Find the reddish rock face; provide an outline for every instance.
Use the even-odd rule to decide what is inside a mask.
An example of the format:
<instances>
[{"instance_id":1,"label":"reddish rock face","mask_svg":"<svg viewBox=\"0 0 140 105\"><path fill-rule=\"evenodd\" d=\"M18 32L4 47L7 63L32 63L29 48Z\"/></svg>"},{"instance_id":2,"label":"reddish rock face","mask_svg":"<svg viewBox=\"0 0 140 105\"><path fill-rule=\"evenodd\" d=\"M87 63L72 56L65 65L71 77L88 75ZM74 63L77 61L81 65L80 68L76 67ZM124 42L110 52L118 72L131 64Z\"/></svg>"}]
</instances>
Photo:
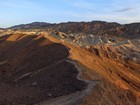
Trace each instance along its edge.
<instances>
[{"instance_id":1,"label":"reddish rock face","mask_svg":"<svg viewBox=\"0 0 140 105\"><path fill-rule=\"evenodd\" d=\"M72 53L73 53L73 57L84 65L85 65L94 71L99 73L99 74L103 76L103 80L102 81L96 88L93 92L92 95L87 96L85 100L88 100L85 102L84 100L82 105L93 104L98 105L102 104L113 105L120 105L118 104L127 105L132 105L134 104L139 105L140 99L140 61L139 63L140 57L139 40L132 40L128 43L119 45L113 45L109 44L90 46L92 47L84 49L87 51L83 51L80 47L77 52L75 47ZM123 99L127 100L126 103ZM75 55L74 53L79 53Z\"/></svg>"}]
</instances>

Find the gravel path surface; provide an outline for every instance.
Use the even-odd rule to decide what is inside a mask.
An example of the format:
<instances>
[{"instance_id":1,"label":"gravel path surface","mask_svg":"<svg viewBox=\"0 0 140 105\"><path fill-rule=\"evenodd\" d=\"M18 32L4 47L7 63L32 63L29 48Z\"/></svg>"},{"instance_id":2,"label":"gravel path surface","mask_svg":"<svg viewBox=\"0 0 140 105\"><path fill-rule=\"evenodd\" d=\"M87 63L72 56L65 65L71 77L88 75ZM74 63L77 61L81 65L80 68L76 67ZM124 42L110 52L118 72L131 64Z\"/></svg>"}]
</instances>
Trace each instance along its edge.
<instances>
[{"instance_id":1,"label":"gravel path surface","mask_svg":"<svg viewBox=\"0 0 140 105\"><path fill-rule=\"evenodd\" d=\"M38 104L35 105L78 105L81 100L87 95L91 93L90 92L98 82L99 81L90 81L83 79L80 77L82 73L82 71L80 67L79 68L76 62L77 61L68 60L67 61L67 62L72 63L77 69L79 73L78 72L77 79L85 82L88 84L86 89L82 90L83 91L78 91L69 95L59 97L49 100L44 101Z\"/></svg>"}]
</instances>

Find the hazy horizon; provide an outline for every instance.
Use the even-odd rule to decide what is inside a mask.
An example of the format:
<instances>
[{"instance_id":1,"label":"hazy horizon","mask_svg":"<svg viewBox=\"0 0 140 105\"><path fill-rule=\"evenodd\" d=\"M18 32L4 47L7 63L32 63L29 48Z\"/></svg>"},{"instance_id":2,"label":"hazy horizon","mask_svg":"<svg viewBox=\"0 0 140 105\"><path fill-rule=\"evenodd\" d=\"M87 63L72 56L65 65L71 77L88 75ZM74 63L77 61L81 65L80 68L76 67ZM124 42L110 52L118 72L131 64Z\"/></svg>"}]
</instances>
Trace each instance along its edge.
<instances>
[{"instance_id":1,"label":"hazy horizon","mask_svg":"<svg viewBox=\"0 0 140 105\"><path fill-rule=\"evenodd\" d=\"M89 21L93 21L95 20L111 22L117 22L121 24L124 24L136 22L140 22L140 16L139 12L140 10L139 4L140 6L140 1L138 0L120 0L122 1L116 0L91 0L85 1L87 0L74 0L68 1L70 0L55 0L51 1L47 0L19 0L10 0L4 1L6 0L1 0L0 2L1 10L0 24L0 28L6 28L12 26L21 24L25 24L34 22L38 22L57 23L66 22L73 21L71 22Z\"/></svg>"}]
</instances>

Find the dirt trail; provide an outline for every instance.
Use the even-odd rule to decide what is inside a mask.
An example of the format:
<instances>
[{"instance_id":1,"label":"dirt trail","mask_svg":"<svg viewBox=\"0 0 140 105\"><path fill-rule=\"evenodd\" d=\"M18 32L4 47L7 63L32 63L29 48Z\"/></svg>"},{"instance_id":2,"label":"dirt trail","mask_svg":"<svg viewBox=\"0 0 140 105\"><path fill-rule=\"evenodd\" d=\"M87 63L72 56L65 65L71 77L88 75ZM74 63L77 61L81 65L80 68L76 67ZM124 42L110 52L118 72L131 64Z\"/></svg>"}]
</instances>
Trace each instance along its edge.
<instances>
[{"instance_id":1,"label":"dirt trail","mask_svg":"<svg viewBox=\"0 0 140 105\"><path fill-rule=\"evenodd\" d=\"M82 73L82 72L81 68L77 65L76 61L69 60L65 60L68 62L74 64L77 69L79 73L78 72L77 79L85 82L88 84L86 89L82 90L83 91L78 91L69 95L59 97L49 100L47 100L38 104L35 105L78 105L79 102L86 96L87 96L94 87L98 82L99 81L90 81L83 79L80 77Z\"/></svg>"},{"instance_id":2,"label":"dirt trail","mask_svg":"<svg viewBox=\"0 0 140 105\"><path fill-rule=\"evenodd\" d=\"M79 73L78 72L77 79L86 83L87 83L87 85L86 89L82 90L83 91L78 91L74 93L64 96L62 96L48 100L46 100L40 103L36 104L37 105L78 105L79 102L81 102L81 100L90 93L96 84L97 86L98 81L92 80L94 81L88 80L84 80L86 79L81 78L82 71L80 67L78 65L76 61L72 60L65 60L68 62L74 65L75 65L75 66L77 69ZM44 38L45 37L53 42L56 42L60 43L62 42L58 42L60 41L56 39L47 35L44 36L43 34ZM65 45L64 45L68 50L69 52L69 48ZM70 54L68 58L71 58L71 54Z\"/></svg>"}]
</instances>

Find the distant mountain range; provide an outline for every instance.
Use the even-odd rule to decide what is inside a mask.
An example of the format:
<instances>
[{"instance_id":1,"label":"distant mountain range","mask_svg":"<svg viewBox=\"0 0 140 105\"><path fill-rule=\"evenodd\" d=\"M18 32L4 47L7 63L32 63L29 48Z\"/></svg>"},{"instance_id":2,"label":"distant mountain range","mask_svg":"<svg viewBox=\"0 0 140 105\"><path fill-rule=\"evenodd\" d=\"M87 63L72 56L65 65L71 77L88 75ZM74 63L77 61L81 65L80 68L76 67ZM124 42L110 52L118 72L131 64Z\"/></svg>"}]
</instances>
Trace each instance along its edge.
<instances>
[{"instance_id":1,"label":"distant mountain range","mask_svg":"<svg viewBox=\"0 0 140 105\"><path fill-rule=\"evenodd\" d=\"M48 29L50 28L56 31L63 32L68 34L73 33L78 33L91 34L103 36L113 36L111 35L115 36L128 37L132 38L136 37L140 37L140 23L123 24L121 24L114 22L97 21L94 21L90 22L71 22L55 24L48 23L42 22L34 22L29 24L25 24L17 25L9 28L7 29L17 30L40 29Z\"/></svg>"},{"instance_id":2,"label":"distant mountain range","mask_svg":"<svg viewBox=\"0 0 140 105\"><path fill-rule=\"evenodd\" d=\"M0 30L5 30L2 28L0 28Z\"/></svg>"},{"instance_id":3,"label":"distant mountain range","mask_svg":"<svg viewBox=\"0 0 140 105\"><path fill-rule=\"evenodd\" d=\"M28 29L34 29L47 28L48 26L52 26L52 24L51 23L39 22L32 22L34 23L24 24L18 25L7 28L10 29L19 30L23 29L27 30Z\"/></svg>"}]
</instances>

